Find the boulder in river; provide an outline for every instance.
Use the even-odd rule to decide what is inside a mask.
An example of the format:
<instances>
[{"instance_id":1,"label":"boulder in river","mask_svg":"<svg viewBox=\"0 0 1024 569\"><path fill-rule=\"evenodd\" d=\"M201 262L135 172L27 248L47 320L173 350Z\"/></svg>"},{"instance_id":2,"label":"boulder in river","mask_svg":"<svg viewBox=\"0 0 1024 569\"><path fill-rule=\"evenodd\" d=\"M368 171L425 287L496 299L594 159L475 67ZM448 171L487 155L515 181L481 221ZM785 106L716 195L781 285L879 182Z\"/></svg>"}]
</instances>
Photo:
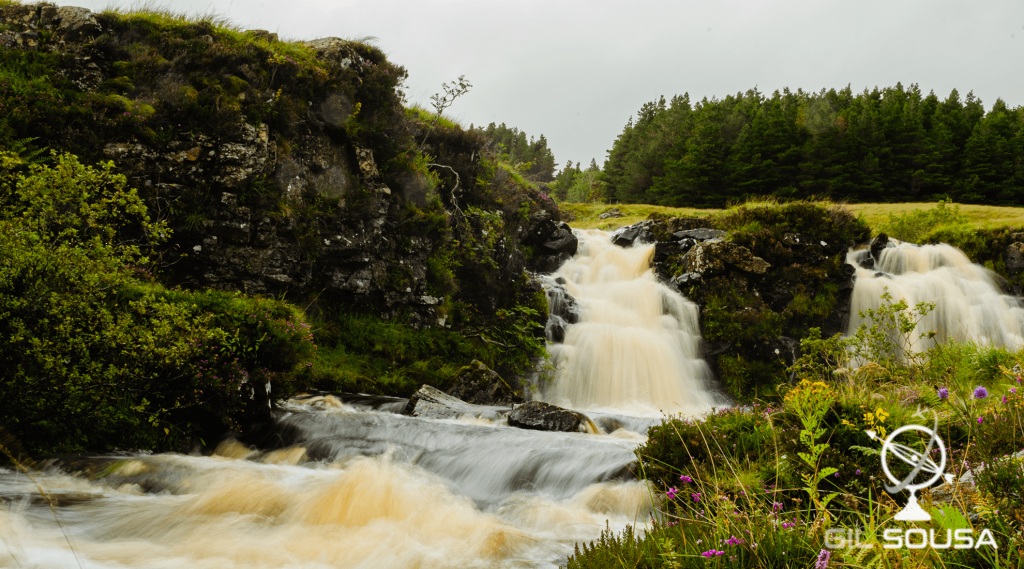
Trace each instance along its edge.
<instances>
[{"instance_id":1,"label":"boulder in river","mask_svg":"<svg viewBox=\"0 0 1024 569\"><path fill-rule=\"evenodd\" d=\"M404 411L405 415L438 419L455 418L468 414L473 415L477 414L478 408L428 385L423 385L411 398Z\"/></svg>"},{"instance_id":2,"label":"boulder in river","mask_svg":"<svg viewBox=\"0 0 1024 569\"><path fill-rule=\"evenodd\" d=\"M570 432L585 432L587 426L591 421L583 414L538 401L532 401L516 406L508 415L508 425L525 429Z\"/></svg>"},{"instance_id":3,"label":"boulder in river","mask_svg":"<svg viewBox=\"0 0 1024 569\"><path fill-rule=\"evenodd\" d=\"M453 387L448 390L448 394L470 404L483 405L508 406L523 401L521 394L498 374L479 361L474 360L471 364L460 369L453 380Z\"/></svg>"}]
</instances>

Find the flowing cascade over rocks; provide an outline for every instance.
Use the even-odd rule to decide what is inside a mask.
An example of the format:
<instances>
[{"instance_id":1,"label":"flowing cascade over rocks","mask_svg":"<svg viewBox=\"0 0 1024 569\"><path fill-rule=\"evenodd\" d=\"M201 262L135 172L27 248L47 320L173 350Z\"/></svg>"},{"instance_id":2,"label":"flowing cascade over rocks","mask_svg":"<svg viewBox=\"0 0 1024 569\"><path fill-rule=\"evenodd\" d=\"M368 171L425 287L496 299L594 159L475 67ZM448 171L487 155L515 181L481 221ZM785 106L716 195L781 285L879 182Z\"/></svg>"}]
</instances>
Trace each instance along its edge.
<instances>
[{"instance_id":1,"label":"flowing cascade over rocks","mask_svg":"<svg viewBox=\"0 0 1024 569\"><path fill-rule=\"evenodd\" d=\"M1003 293L993 272L971 261L963 252L947 244L917 245L890 239L883 234L871 242L869 248L850 252L847 260L857 268L848 333L853 334L862 323L871 324L870 320L860 316L860 312L879 309L882 295L887 291L895 299L905 299L911 308L920 302L934 302L935 309L926 314L917 326L919 332L936 331L934 339L918 338L919 334L912 334L911 349L920 353L936 344L950 341L971 341L1017 350L1024 347L1024 311L1020 299Z\"/></svg>"},{"instance_id":2,"label":"flowing cascade over rocks","mask_svg":"<svg viewBox=\"0 0 1024 569\"><path fill-rule=\"evenodd\" d=\"M77 555L87 567L299 567L449 568L454 567L557 567L572 553L575 542L596 540L607 523L617 531L652 512L651 490L632 476L633 447L643 437L549 432L513 428L482 418L437 419L405 416L372 408L393 408L405 400L375 401L326 395L295 399L283 406L273 430L248 445L226 440L211 457L174 454L138 454L67 460L34 476L60 506L63 528L58 526L29 478L12 470L0 470L0 498L20 505L0 510L0 533L10 547L0 550L0 566L74 568ZM62 532L76 547L73 555Z\"/></svg>"},{"instance_id":3,"label":"flowing cascade over rocks","mask_svg":"<svg viewBox=\"0 0 1024 569\"><path fill-rule=\"evenodd\" d=\"M577 255L558 269L557 276L571 295L582 307L577 322L564 330L564 343L551 346L556 370L552 382L542 388L542 399L547 402L576 409L614 409L631 414L656 415L662 412L701 414L724 402L710 392L711 372L700 354L697 306L656 279L650 265L654 252L654 245L640 245L625 249L612 243L618 236L599 231L577 232L581 242ZM556 303L551 312L556 313L560 307Z\"/></svg>"}]
</instances>

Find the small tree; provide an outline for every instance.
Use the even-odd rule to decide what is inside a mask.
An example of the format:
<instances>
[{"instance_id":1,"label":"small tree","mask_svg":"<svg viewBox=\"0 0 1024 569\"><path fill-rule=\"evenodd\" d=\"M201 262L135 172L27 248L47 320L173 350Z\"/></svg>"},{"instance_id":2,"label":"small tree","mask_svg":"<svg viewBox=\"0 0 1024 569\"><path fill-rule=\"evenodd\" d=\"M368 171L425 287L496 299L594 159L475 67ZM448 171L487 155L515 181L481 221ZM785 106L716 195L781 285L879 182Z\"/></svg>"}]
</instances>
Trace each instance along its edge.
<instances>
[{"instance_id":1,"label":"small tree","mask_svg":"<svg viewBox=\"0 0 1024 569\"><path fill-rule=\"evenodd\" d=\"M453 81L449 84L441 84L445 94L435 93L431 98L435 113L434 119L428 127L428 131L420 145L421 150L425 144L430 133L435 127L445 109L450 107L457 98L467 93L472 86L469 82L464 79L464 75L460 75L457 81Z\"/></svg>"}]
</instances>

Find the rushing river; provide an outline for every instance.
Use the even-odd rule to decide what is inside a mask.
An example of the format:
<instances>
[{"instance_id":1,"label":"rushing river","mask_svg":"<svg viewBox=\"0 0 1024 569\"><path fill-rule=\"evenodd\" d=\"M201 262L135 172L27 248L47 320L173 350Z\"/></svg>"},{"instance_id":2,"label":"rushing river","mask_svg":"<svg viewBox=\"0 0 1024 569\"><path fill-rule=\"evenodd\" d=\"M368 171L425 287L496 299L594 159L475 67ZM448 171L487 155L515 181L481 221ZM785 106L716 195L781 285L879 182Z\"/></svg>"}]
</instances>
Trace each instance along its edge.
<instances>
[{"instance_id":1,"label":"rushing river","mask_svg":"<svg viewBox=\"0 0 1024 569\"><path fill-rule=\"evenodd\" d=\"M617 249L603 232L580 232L580 252L555 275L576 299L579 321L566 329L564 343L552 347L557 370L535 393L543 400L585 411L601 429L599 434L539 432L508 427L501 408L487 408L454 421L401 416L406 400L322 395L297 398L282 405L273 432L266 435L268 453L226 440L212 456L168 454L96 457L72 461L94 475L74 477L55 467L28 475L0 469L0 567L95 568L147 567L176 568L355 568L548 567L563 565L577 543L595 539L603 529L645 524L657 498L630 471L635 449L647 428L667 412L704 413L717 401L707 390L710 373L698 354L696 306L657 282L649 268L652 246ZM50 509L40 490L56 505Z\"/></svg>"}]
</instances>

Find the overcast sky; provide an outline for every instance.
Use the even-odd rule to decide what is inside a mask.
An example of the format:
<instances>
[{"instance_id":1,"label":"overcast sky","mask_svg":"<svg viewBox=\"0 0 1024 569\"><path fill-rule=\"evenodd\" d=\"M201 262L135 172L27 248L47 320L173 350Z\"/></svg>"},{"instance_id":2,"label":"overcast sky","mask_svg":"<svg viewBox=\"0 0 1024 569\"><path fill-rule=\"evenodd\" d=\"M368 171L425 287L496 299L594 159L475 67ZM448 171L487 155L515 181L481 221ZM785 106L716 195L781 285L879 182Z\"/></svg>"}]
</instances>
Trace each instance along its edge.
<instances>
[{"instance_id":1,"label":"overcast sky","mask_svg":"<svg viewBox=\"0 0 1024 569\"><path fill-rule=\"evenodd\" d=\"M474 87L446 113L466 124L507 123L535 136L545 134L559 164L597 159L599 165L627 120L647 101L688 92L692 100L740 92L756 86L765 94L784 87L814 90L851 86L856 92L868 87L916 83L943 98L955 87L963 96L971 90L989 107L999 97L1012 106L1024 106L1024 0L963 2L876 0L825 1L671 1L661 2L430 0L174 0L157 4L182 12L215 12L246 28L268 29L287 39L374 36L391 61L407 67L409 100L427 106L442 84L464 74ZM99 11L112 0L57 0Z\"/></svg>"}]
</instances>

